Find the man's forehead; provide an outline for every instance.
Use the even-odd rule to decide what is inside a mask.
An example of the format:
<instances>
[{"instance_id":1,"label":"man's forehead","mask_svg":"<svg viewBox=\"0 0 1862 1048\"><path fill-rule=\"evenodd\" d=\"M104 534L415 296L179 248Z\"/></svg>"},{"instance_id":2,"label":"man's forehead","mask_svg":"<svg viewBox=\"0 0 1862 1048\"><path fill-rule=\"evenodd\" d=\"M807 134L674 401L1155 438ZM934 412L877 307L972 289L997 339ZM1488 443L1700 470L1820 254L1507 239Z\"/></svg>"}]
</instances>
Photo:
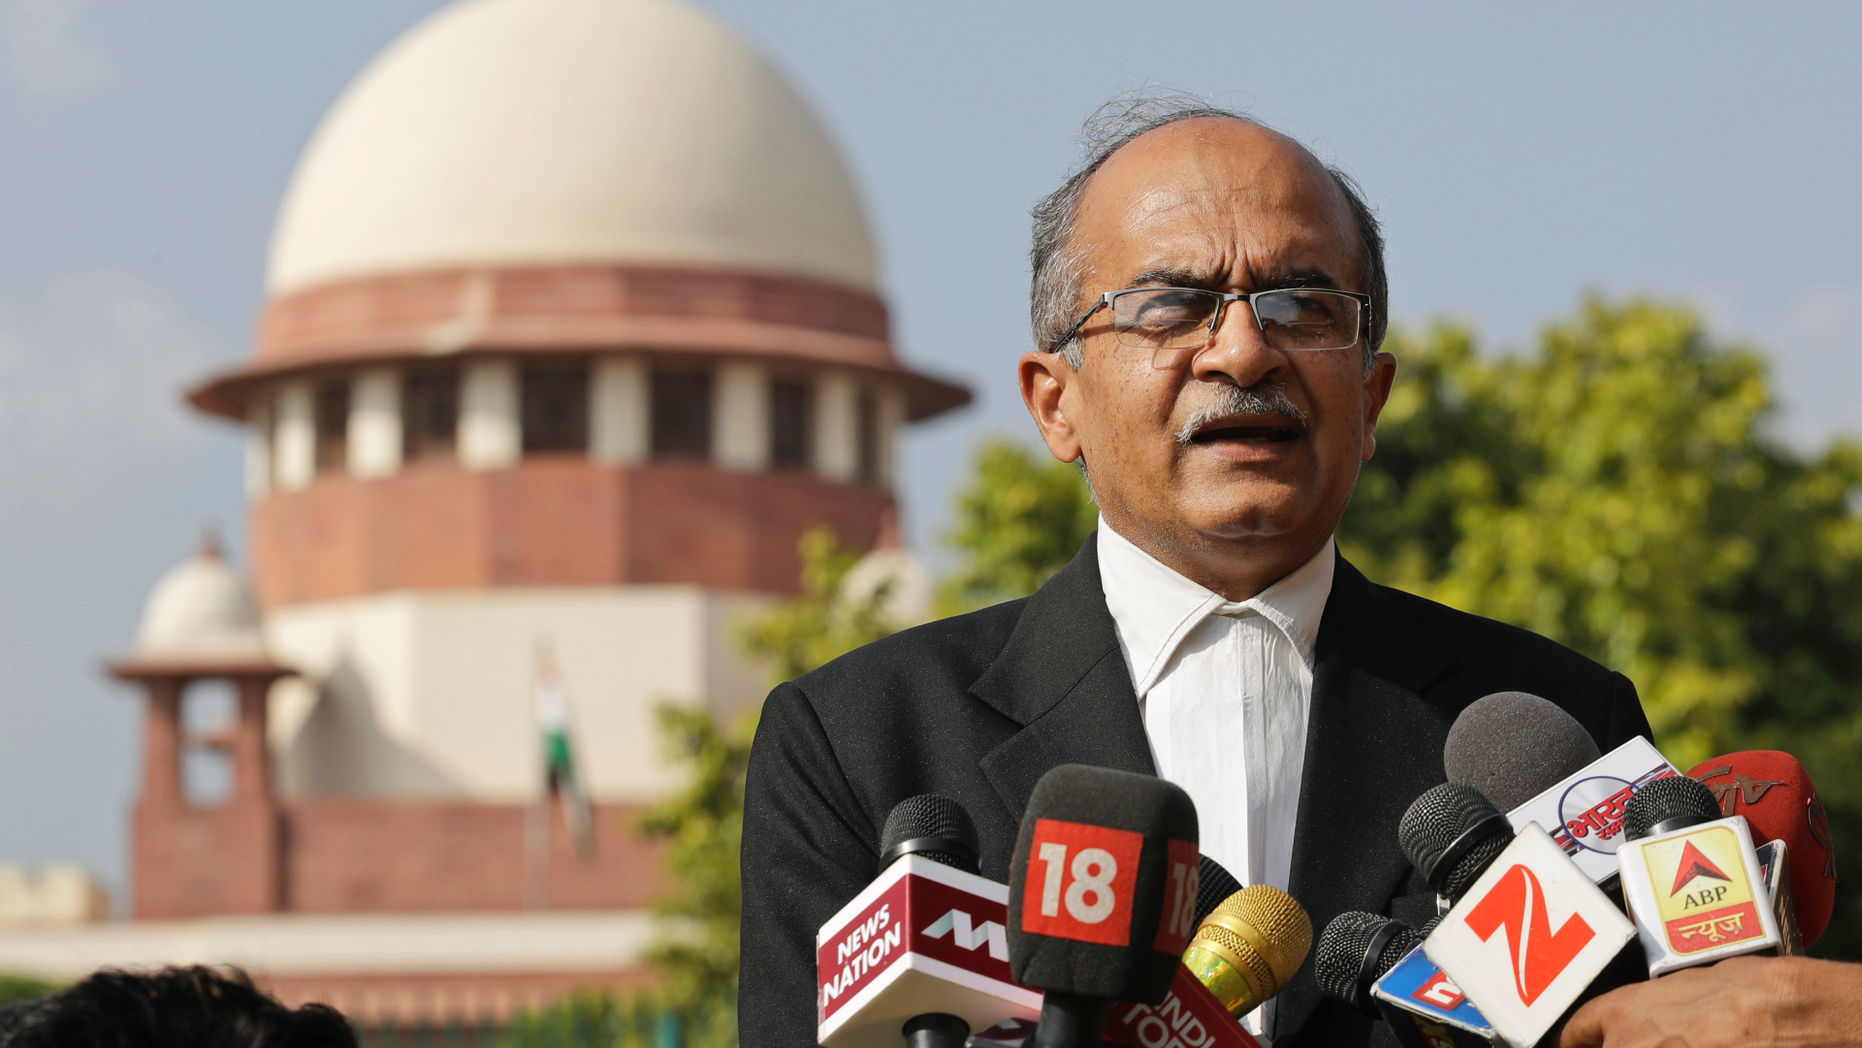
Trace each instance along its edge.
<instances>
[{"instance_id":1,"label":"man's forehead","mask_svg":"<svg viewBox=\"0 0 1862 1048\"><path fill-rule=\"evenodd\" d=\"M1265 128L1235 120L1204 118L1167 125L1142 136L1115 153L1090 179L1081 200L1077 229L1095 228L1094 241L1121 231L1149 238L1173 227L1184 233L1222 238L1239 225L1245 229L1271 217L1282 233L1330 241L1355 254L1357 245L1344 195L1316 159L1296 143Z\"/></svg>"}]
</instances>

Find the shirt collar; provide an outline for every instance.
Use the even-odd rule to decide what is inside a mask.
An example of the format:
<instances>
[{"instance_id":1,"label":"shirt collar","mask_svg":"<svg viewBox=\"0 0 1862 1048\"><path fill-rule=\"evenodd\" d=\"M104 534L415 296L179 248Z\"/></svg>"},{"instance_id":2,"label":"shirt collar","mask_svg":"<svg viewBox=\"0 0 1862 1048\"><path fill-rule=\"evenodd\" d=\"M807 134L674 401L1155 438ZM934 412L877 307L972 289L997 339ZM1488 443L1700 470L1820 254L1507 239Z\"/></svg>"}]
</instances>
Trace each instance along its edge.
<instances>
[{"instance_id":1,"label":"shirt collar","mask_svg":"<svg viewBox=\"0 0 1862 1048\"><path fill-rule=\"evenodd\" d=\"M1335 541L1329 537L1323 548L1308 561L1250 600L1232 603L1163 564L1111 528L1102 516L1098 522L1097 549L1103 590L1138 695L1141 699L1158 680L1175 651L1192 630L1210 615L1240 615L1255 611L1280 629L1310 668L1319 625L1332 586L1335 567Z\"/></svg>"}]
</instances>

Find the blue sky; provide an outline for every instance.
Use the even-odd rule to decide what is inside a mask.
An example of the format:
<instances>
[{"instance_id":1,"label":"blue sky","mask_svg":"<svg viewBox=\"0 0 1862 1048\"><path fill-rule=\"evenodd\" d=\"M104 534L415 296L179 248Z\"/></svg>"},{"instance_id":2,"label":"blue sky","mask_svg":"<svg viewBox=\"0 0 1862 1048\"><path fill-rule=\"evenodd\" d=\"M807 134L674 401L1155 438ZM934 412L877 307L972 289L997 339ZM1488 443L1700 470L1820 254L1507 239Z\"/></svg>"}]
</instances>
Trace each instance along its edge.
<instances>
[{"instance_id":1,"label":"blue sky","mask_svg":"<svg viewBox=\"0 0 1862 1048\"><path fill-rule=\"evenodd\" d=\"M861 183L880 243L901 351L918 365L967 380L980 394L974 409L918 430L906 443L904 496L913 540L933 549L967 450L982 433L1032 434L1012 389L1012 363L1025 346L1026 210L1075 160L1071 131L1093 107L1118 90L1153 82L1219 95L1308 143L1359 178L1388 227L1393 308L1400 323L1449 316L1476 325L1492 350L1518 346L1587 291L1668 295L1697 303L1724 336L1755 340L1774 354L1786 435L1806 445L1862 428L1855 330L1862 317L1862 119L1852 53L1862 9L1847 5L1591 4L944 2L704 0L773 58L822 114ZM422 0L0 0L0 564L0 853L0 860L80 859L120 884L136 763L137 701L101 675L100 660L128 646L147 587L195 545L203 520L218 520L240 548L239 452L233 429L189 416L177 398L185 382L247 351L272 217L299 150L334 97L371 56L439 3Z\"/></svg>"}]
</instances>

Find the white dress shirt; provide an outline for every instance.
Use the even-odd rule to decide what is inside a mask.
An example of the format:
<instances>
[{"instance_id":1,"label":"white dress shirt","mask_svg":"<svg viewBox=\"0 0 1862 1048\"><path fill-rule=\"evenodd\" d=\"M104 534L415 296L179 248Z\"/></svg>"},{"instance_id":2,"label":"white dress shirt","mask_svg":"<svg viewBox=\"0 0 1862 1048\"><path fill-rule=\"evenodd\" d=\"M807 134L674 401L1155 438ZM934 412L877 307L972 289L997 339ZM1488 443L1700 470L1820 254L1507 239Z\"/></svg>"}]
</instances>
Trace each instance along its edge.
<instances>
[{"instance_id":1,"label":"white dress shirt","mask_svg":"<svg viewBox=\"0 0 1862 1048\"><path fill-rule=\"evenodd\" d=\"M1187 791L1198 811L1201 852L1212 856L1245 885L1266 884L1288 888L1311 693L1314 644L1334 576L1334 545L1331 539L1312 559L1250 600L1233 603L1167 567L1109 527L1101 517L1096 543L1103 589L1133 684L1158 773ZM1271 1021L1271 1004L1248 1017L1257 1034Z\"/></svg>"}]
</instances>

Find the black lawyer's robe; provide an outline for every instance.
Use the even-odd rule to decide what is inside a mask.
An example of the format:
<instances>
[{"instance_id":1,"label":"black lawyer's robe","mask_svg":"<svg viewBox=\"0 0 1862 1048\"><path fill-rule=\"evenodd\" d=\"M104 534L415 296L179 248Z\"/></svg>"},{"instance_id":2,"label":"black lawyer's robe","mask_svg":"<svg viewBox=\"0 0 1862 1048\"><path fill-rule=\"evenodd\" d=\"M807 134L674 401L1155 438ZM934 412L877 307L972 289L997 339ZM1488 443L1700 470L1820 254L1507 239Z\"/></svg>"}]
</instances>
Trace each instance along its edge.
<instances>
[{"instance_id":1,"label":"black lawyer's robe","mask_svg":"<svg viewBox=\"0 0 1862 1048\"><path fill-rule=\"evenodd\" d=\"M932 791L959 800L977 823L984 876L1006 883L1018 822L1036 780L1057 764L1084 763L1155 775L1131 680L1103 594L1093 538L1073 561L1031 597L915 628L866 646L772 692L764 707L748 771L742 862L744 899L739 1026L743 1048L795 1048L815 1043L815 932L875 876L880 830L895 802ZM1521 690L1556 701L1588 729L1604 752L1650 729L1629 680L1543 637L1371 583L1341 557L1317 638L1313 688L1290 888L1319 931L1340 911L1363 910L1392 914L1419 925L1434 915L1433 895L1400 853L1397 820L1418 794L1443 780L1442 747L1455 716L1474 700L1496 691ZM1320 994L1309 960L1279 999L1275 1047L1394 1045L1389 1030Z\"/></svg>"}]
</instances>

